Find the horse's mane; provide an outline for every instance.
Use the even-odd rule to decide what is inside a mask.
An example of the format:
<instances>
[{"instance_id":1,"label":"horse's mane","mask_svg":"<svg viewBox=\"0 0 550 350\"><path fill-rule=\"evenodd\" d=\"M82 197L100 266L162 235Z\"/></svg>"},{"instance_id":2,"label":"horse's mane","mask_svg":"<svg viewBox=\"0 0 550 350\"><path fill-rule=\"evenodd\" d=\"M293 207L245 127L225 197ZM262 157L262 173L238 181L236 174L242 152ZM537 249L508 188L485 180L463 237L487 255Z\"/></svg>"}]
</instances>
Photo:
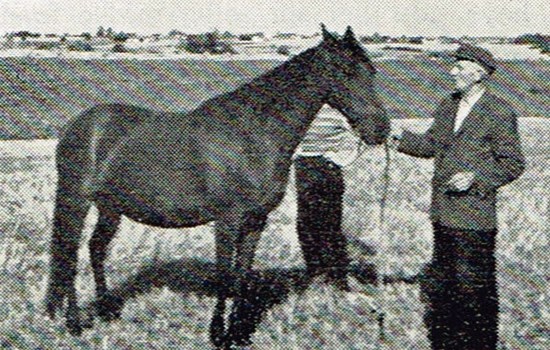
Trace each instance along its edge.
<instances>
[{"instance_id":1,"label":"horse's mane","mask_svg":"<svg viewBox=\"0 0 550 350\"><path fill-rule=\"evenodd\" d=\"M313 47L307 49L295 56L261 75L229 92L223 93L203 102L198 108L205 107L213 103L219 104L224 101L238 101L261 108L265 104L273 101L269 101L275 97L280 98L284 98L283 94L280 93L281 85L287 85L290 87L294 86L296 81L307 77L310 72L306 67L310 68L311 64L309 63L317 52L324 47L325 43L321 43Z\"/></svg>"},{"instance_id":2,"label":"horse's mane","mask_svg":"<svg viewBox=\"0 0 550 350\"><path fill-rule=\"evenodd\" d=\"M297 71L300 73L305 73L304 68L309 65L304 65L304 63L310 61L312 58L322 46L324 44L319 44L304 51L284 62L280 65L276 67L254 79L250 82L242 86L242 88L259 84L269 81L273 79L277 79L282 76L286 75L285 78L287 78ZM283 74L283 72L287 72L291 74Z\"/></svg>"}]
</instances>

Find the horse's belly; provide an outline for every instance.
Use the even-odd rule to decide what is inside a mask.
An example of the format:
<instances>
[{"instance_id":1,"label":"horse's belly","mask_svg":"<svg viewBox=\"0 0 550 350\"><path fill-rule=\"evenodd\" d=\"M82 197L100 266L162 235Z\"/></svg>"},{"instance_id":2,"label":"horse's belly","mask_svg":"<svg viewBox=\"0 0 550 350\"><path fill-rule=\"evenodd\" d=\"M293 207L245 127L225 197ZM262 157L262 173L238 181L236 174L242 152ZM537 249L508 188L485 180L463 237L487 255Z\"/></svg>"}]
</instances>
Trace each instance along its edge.
<instances>
[{"instance_id":1,"label":"horse's belly","mask_svg":"<svg viewBox=\"0 0 550 350\"><path fill-rule=\"evenodd\" d=\"M207 195L203 191L200 195L197 190L192 188L191 184L185 188L180 188L175 182L171 188L169 184L158 186L159 179L149 179L152 181L132 181L131 176L122 177L103 183L100 189L94 193L94 201L104 203L123 215L135 221L149 225L161 227L191 227L205 224L214 220L216 213L216 206L209 202Z\"/></svg>"},{"instance_id":2,"label":"horse's belly","mask_svg":"<svg viewBox=\"0 0 550 350\"><path fill-rule=\"evenodd\" d=\"M157 227L170 228L178 228L193 227L206 224L214 220L214 215L204 208L195 208L187 211L183 211L175 210L170 212L166 211L163 212L159 211L128 211L124 213L124 215L134 221L148 225Z\"/></svg>"}]
</instances>

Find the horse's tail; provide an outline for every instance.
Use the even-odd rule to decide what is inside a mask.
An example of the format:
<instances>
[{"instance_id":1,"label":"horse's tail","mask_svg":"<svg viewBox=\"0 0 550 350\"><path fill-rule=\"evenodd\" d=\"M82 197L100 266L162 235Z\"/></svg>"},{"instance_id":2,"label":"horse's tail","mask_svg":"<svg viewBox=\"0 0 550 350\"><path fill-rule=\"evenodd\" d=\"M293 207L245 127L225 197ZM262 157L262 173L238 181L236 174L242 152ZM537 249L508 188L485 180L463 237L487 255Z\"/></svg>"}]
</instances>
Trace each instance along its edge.
<instances>
[{"instance_id":1,"label":"horse's tail","mask_svg":"<svg viewBox=\"0 0 550 350\"><path fill-rule=\"evenodd\" d=\"M53 318L58 310L62 308L66 298L70 302L76 302L75 278L77 273L78 253L80 239L86 216L90 208L91 204L84 192L84 186L90 173L90 169L94 169L95 137L94 132L95 118L93 110L89 110L70 121L59 140L56 152L56 163L58 176L53 221L53 229L50 247L50 268L48 289L46 297L46 305L49 315Z\"/></svg>"}]
</instances>

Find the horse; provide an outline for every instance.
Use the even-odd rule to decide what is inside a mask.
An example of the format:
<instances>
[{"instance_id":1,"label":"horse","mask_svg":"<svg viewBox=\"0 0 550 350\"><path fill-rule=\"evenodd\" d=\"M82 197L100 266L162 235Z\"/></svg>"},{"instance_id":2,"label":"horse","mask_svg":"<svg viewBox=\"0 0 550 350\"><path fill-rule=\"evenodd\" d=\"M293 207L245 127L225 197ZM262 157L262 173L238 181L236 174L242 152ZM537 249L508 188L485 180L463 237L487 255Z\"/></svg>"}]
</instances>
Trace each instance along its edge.
<instances>
[{"instance_id":1,"label":"horse","mask_svg":"<svg viewBox=\"0 0 550 350\"><path fill-rule=\"evenodd\" d=\"M343 114L365 143L372 145L383 144L389 132L389 119L374 90L373 79L376 69L349 26L343 36L332 34L322 24L322 38L317 45L298 54L271 70L231 91L206 100L195 109L187 112L156 111L132 105L118 104L102 104L91 107L69 121L60 136L55 157L58 175L50 250L50 266L46 305L47 312L52 319L65 309L65 325L71 334L78 336L82 331L75 280L77 273L78 251L85 218L92 205L98 209L98 220L89 242L89 248L95 283L97 315L104 320L115 318L112 306L115 301L108 291L105 278L104 265L108 246L116 233L122 216L143 224L166 228L186 228L214 222L217 273L219 281L224 281L229 272L242 271L233 286L246 286L247 271L251 271L256 248L269 213L281 202L287 185L294 152L310 124L323 105L327 104ZM225 322L225 305L231 286L227 285L218 290L216 304L210 327L210 338L216 347L225 346L232 333L238 339L239 320L229 320L227 333Z\"/></svg>"}]
</instances>

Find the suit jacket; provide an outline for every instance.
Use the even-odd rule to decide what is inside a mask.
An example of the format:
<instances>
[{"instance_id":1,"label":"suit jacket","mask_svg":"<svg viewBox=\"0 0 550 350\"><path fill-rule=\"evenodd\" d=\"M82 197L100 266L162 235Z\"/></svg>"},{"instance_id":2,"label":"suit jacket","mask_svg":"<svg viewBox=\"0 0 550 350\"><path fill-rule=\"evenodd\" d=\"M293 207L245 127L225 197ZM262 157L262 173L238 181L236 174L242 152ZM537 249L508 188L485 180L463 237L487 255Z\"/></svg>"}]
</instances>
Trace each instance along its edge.
<instances>
[{"instance_id":1,"label":"suit jacket","mask_svg":"<svg viewBox=\"0 0 550 350\"><path fill-rule=\"evenodd\" d=\"M511 182L522 174L525 168L525 160L521 150L520 140L517 128L517 116L512 107L501 99L486 91L476 103L455 134L453 129L455 116L458 108L459 98L452 95L443 100L434 113L434 122L425 134L419 134L404 132L398 150L410 155L423 158L435 158L432 193L431 220L451 228L474 230L493 230L497 228L496 207L496 193L498 188ZM454 174L467 171L475 173L473 184L467 192L455 192L447 183Z\"/></svg>"}]
</instances>

